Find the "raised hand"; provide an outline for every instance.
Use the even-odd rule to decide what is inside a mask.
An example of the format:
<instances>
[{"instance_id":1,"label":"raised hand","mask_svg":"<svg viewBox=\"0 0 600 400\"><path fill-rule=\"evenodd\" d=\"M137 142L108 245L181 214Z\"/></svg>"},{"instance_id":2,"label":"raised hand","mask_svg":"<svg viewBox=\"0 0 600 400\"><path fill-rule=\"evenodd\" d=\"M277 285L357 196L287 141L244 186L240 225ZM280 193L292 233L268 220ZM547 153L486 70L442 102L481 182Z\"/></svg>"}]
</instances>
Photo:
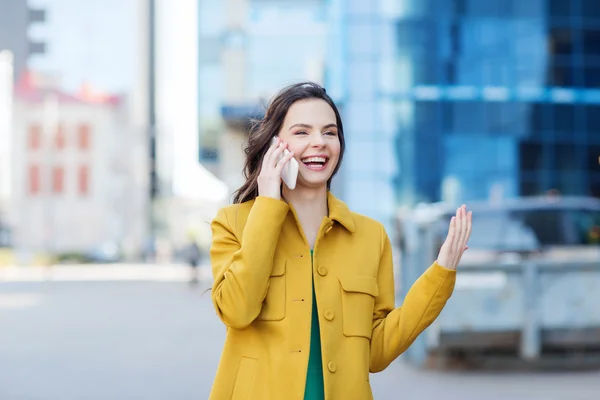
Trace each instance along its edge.
<instances>
[{"instance_id":1,"label":"raised hand","mask_svg":"<svg viewBox=\"0 0 600 400\"><path fill-rule=\"evenodd\" d=\"M472 211L466 212L466 206L464 205L457 209L456 214L451 220L447 237L440 250L437 260L439 265L449 269L456 269L465 250L468 248L467 243L471 233L472 221Z\"/></svg>"},{"instance_id":2,"label":"raised hand","mask_svg":"<svg viewBox=\"0 0 600 400\"><path fill-rule=\"evenodd\" d=\"M278 200L281 198L281 185L282 181L281 174L284 167L294 155L291 151L280 159L280 158L287 146L279 138L270 146L263 159L260 173L257 179L259 195L274 198Z\"/></svg>"}]
</instances>

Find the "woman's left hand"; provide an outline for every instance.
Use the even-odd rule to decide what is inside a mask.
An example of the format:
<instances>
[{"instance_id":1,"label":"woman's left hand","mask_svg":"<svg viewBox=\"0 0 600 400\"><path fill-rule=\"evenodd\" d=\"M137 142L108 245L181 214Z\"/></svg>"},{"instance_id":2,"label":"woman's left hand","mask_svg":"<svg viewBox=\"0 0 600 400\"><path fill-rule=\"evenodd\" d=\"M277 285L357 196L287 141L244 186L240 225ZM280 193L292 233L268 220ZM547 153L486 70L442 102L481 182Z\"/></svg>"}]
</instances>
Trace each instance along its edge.
<instances>
[{"instance_id":1,"label":"woman's left hand","mask_svg":"<svg viewBox=\"0 0 600 400\"><path fill-rule=\"evenodd\" d=\"M467 213L465 204L456 210L456 216L453 216L450 223L448 235L440 250L437 260L437 263L444 268L455 270L465 250L468 249L467 243L471 233L472 221L472 212L470 211Z\"/></svg>"}]
</instances>

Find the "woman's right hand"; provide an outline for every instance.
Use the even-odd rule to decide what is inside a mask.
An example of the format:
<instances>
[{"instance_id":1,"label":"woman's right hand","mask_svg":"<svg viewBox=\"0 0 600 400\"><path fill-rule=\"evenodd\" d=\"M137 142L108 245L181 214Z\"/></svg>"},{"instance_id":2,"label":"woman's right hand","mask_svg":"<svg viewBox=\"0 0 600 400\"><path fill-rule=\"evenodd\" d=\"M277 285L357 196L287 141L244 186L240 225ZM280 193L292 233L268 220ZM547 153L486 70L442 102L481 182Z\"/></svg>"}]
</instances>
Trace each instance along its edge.
<instances>
[{"instance_id":1,"label":"woman's right hand","mask_svg":"<svg viewBox=\"0 0 600 400\"><path fill-rule=\"evenodd\" d=\"M262 163L261 171L257 179L259 196L270 197L279 200L281 197L281 185L282 181L281 174L284 167L293 157L293 152L290 152L279 160L279 159L287 146L278 138L270 147L264 157Z\"/></svg>"}]
</instances>

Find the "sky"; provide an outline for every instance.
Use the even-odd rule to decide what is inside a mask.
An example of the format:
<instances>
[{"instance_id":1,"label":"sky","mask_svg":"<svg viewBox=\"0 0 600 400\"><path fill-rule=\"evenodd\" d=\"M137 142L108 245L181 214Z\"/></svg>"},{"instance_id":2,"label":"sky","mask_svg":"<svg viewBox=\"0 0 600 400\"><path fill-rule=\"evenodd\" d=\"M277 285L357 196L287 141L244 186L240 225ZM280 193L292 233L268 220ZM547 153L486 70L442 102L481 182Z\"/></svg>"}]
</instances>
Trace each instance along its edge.
<instances>
[{"instance_id":1,"label":"sky","mask_svg":"<svg viewBox=\"0 0 600 400\"><path fill-rule=\"evenodd\" d=\"M29 0L30 7L46 8L46 22L31 28L30 33L31 38L44 40L47 44L47 54L32 57L29 64L30 68L50 73L59 77L62 87L68 90L77 91L84 82L99 90L115 94L129 91L132 87L134 78L135 44L136 0Z\"/></svg>"}]
</instances>

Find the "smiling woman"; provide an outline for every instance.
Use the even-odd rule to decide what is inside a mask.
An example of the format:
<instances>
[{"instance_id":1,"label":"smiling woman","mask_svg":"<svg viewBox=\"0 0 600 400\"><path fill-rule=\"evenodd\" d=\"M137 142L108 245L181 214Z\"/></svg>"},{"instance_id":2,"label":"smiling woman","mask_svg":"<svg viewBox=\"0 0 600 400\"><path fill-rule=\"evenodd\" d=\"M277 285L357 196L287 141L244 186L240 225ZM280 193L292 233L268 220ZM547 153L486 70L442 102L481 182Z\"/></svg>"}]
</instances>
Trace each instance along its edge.
<instances>
[{"instance_id":1,"label":"smiling woman","mask_svg":"<svg viewBox=\"0 0 600 400\"><path fill-rule=\"evenodd\" d=\"M339 129L336 120L336 112L325 100L318 98L310 98L296 101L288 110L279 133L279 137L295 155L301 162L299 172L299 185L319 187L327 183L338 165L341 152Z\"/></svg>"},{"instance_id":2,"label":"smiling woman","mask_svg":"<svg viewBox=\"0 0 600 400\"><path fill-rule=\"evenodd\" d=\"M419 334L436 319L453 291L457 266L465 249L471 228L471 217L464 206L458 209L450 224L449 231L438 257L407 293L401 308L396 308L391 244L382 224L368 217L354 213L341 201L329 192L331 181L341 164L345 145L341 118L338 110L323 88L313 83L301 83L284 89L272 100L262 121L257 121L249 135L245 168L246 182L236 193L234 204L220 210L212 223L211 259L213 276L212 299L218 316L229 329L210 399L255 400L320 400L373 399L368 373L381 371L409 347ZM293 157L299 164L296 187L292 190L282 183L282 172Z\"/></svg>"},{"instance_id":3,"label":"smiling woman","mask_svg":"<svg viewBox=\"0 0 600 400\"><path fill-rule=\"evenodd\" d=\"M300 83L284 89L276 96L268 107L264 120L255 121L250 130L249 137L245 153L247 157L244 168L245 184L234 194L234 203L241 203L258 197L258 177L261 171L262 162L269 148L270 140L277 135L284 141L289 140L293 136L310 136L319 130L328 136L333 136L338 149L335 162L329 162L333 167L327 180L327 188L330 187L331 180L338 170L343 157L345 145L341 116L335 104L322 87L313 83ZM301 139L288 142L288 149L293 152L301 148ZM300 170L300 178L305 177ZM309 143L305 137L304 143ZM316 111L315 116L310 113ZM301 164L306 160L299 160Z\"/></svg>"}]
</instances>

